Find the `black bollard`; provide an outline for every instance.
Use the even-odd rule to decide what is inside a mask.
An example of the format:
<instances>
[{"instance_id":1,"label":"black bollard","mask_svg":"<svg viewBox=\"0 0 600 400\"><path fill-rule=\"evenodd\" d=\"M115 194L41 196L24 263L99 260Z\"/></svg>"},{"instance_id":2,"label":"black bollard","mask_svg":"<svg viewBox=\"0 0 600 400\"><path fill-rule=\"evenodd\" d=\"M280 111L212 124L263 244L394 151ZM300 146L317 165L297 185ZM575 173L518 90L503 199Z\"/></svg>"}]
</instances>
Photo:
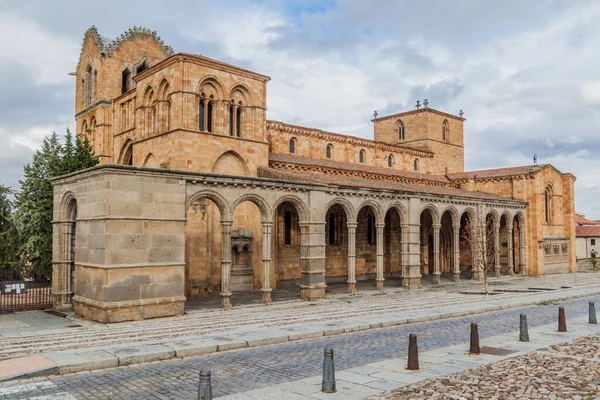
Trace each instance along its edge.
<instances>
[{"instance_id":1,"label":"black bollard","mask_svg":"<svg viewBox=\"0 0 600 400\"><path fill-rule=\"evenodd\" d=\"M561 332L567 332L566 321L565 312L564 307L559 307L558 327L558 331Z\"/></svg>"},{"instance_id":2,"label":"black bollard","mask_svg":"<svg viewBox=\"0 0 600 400\"><path fill-rule=\"evenodd\" d=\"M416 334L409 334L409 342L408 357L407 370L419 370L418 350L417 339Z\"/></svg>"},{"instance_id":3,"label":"black bollard","mask_svg":"<svg viewBox=\"0 0 600 400\"><path fill-rule=\"evenodd\" d=\"M476 354L476 355L480 354L479 336L478 333L478 325L475 323L471 323L470 344L470 349L469 353L472 354Z\"/></svg>"},{"instance_id":4,"label":"black bollard","mask_svg":"<svg viewBox=\"0 0 600 400\"><path fill-rule=\"evenodd\" d=\"M333 353L333 349L326 347L324 351L323 375L322 384L322 392L327 393L335 393L336 391L335 373Z\"/></svg>"},{"instance_id":5,"label":"black bollard","mask_svg":"<svg viewBox=\"0 0 600 400\"><path fill-rule=\"evenodd\" d=\"M198 396L198 400L212 400L212 396L211 373L211 369L201 369L199 375L199 383Z\"/></svg>"},{"instance_id":6,"label":"black bollard","mask_svg":"<svg viewBox=\"0 0 600 400\"><path fill-rule=\"evenodd\" d=\"M595 303L593 302L589 302L589 324L597 324L596 312L595 309Z\"/></svg>"},{"instance_id":7,"label":"black bollard","mask_svg":"<svg viewBox=\"0 0 600 400\"><path fill-rule=\"evenodd\" d=\"M520 330L519 341L524 342L529 342L529 336L528 331L527 318L525 314L520 314Z\"/></svg>"}]
</instances>

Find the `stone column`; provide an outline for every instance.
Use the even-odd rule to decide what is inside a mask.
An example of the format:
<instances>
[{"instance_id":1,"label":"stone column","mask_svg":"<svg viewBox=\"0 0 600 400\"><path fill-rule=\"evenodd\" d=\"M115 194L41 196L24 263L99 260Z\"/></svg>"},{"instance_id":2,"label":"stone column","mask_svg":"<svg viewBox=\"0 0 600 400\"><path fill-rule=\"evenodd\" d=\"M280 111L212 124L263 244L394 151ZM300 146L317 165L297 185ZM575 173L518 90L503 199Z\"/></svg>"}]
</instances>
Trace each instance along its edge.
<instances>
[{"instance_id":1,"label":"stone column","mask_svg":"<svg viewBox=\"0 0 600 400\"><path fill-rule=\"evenodd\" d=\"M401 224L401 254L400 258L401 262L401 278L402 286L404 286L404 280L408 277L407 260L407 249L408 243L407 239L409 231L409 224Z\"/></svg>"},{"instance_id":2,"label":"stone column","mask_svg":"<svg viewBox=\"0 0 600 400\"><path fill-rule=\"evenodd\" d=\"M271 305L271 294L272 290L270 287L270 278L271 256L271 242L273 222L262 222L263 239L262 254L263 277L263 281L261 290L263 294L263 303L267 305Z\"/></svg>"},{"instance_id":3,"label":"stone column","mask_svg":"<svg viewBox=\"0 0 600 400\"><path fill-rule=\"evenodd\" d=\"M495 269L495 273L496 279L500 277L501 264L500 266L500 222L498 221L494 223L494 251Z\"/></svg>"},{"instance_id":4,"label":"stone column","mask_svg":"<svg viewBox=\"0 0 600 400\"><path fill-rule=\"evenodd\" d=\"M525 230L523 226L519 226L519 265L520 273L521 275L525 275L526 256L525 247Z\"/></svg>"},{"instance_id":5,"label":"stone column","mask_svg":"<svg viewBox=\"0 0 600 400\"><path fill-rule=\"evenodd\" d=\"M357 222L347 222L348 236L348 281L347 279L348 287L348 292L352 295L356 295L356 271L355 260L356 234Z\"/></svg>"},{"instance_id":6,"label":"stone column","mask_svg":"<svg viewBox=\"0 0 600 400\"><path fill-rule=\"evenodd\" d=\"M307 222L300 224L301 234L301 272L302 276L301 281L301 299L310 301L320 299L325 297L326 284L325 281L325 222Z\"/></svg>"},{"instance_id":7,"label":"stone column","mask_svg":"<svg viewBox=\"0 0 600 400\"><path fill-rule=\"evenodd\" d=\"M508 223L507 226L508 248L508 269L509 275L514 275L514 266L513 257L514 253L513 248L513 228L512 223Z\"/></svg>"},{"instance_id":8,"label":"stone column","mask_svg":"<svg viewBox=\"0 0 600 400\"><path fill-rule=\"evenodd\" d=\"M376 273L377 290L381 291L383 290L384 274L383 258L384 254L383 245L384 223L377 223L376 226L376 262Z\"/></svg>"},{"instance_id":9,"label":"stone column","mask_svg":"<svg viewBox=\"0 0 600 400\"><path fill-rule=\"evenodd\" d=\"M434 275L433 280L434 284L441 284L440 258L440 232L441 224L433 224L433 246L434 268Z\"/></svg>"},{"instance_id":10,"label":"stone column","mask_svg":"<svg viewBox=\"0 0 600 400\"><path fill-rule=\"evenodd\" d=\"M232 130L234 138L239 136L239 132L237 129L237 112L238 106L234 104L231 111L233 113L232 118L233 129Z\"/></svg>"},{"instance_id":11,"label":"stone column","mask_svg":"<svg viewBox=\"0 0 600 400\"><path fill-rule=\"evenodd\" d=\"M405 256L406 264L405 268L406 274L402 282L403 287L410 289L421 287L421 275L420 270L421 266L420 255L421 255L420 248L420 199L416 198L409 199L408 214L409 221L406 227L406 232L405 239L407 252Z\"/></svg>"},{"instance_id":12,"label":"stone column","mask_svg":"<svg viewBox=\"0 0 600 400\"><path fill-rule=\"evenodd\" d=\"M454 281L456 282L460 281L460 226L454 226L453 229L453 273Z\"/></svg>"},{"instance_id":13,"label":"stone column","mask_svg":"<svg viewBox=\"0 0 600 400\"><path fill-rule=\"evenodd\" d=\"M204 110L203 115L204 123L202 127L202 131L208 131L208 107L209 101L207 98L203 98L201 101L203 102L203 108ZM213 121L214 123L214 119L213 117Z\"/></svg>"},{"instance_id":14,"label":"stone column","mask_svg":"<svg viewBox=\"0 0 600 400\"><path fill-rule=\"evenodd\" d=\"M230 299L231 294L230 289L231 261L231 228L234 221L221 221L222 235L222 245L221 278L221 307L225 309L231 309L232 307Z\"/></svg>"},{"instance_id":15,"label":"stone column","mask_svg":"<svg viewBox=\"0 0 600 400\"><path fill-rule=\"evenodd\" d=\"M72 268L74 268L74 260L71 259L72 255L71 246L71 236L73 221L58 221L53 223L53 240L54 244L53 253L52 289L53 307L58 310L67 311L71 310L72 306L72 296L73 294L71 286L72 280Z\"/></svg>"}]
</instances>

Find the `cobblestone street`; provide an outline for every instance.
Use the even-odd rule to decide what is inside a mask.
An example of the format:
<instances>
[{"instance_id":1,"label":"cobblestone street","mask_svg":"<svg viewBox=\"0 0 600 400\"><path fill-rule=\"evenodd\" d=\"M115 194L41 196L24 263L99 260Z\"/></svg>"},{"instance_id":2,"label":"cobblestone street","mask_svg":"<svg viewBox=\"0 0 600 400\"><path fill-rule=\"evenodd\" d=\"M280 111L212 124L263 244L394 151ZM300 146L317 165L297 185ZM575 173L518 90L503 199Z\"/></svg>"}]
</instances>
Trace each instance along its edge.
<instances>
[{"instance_id":1,"label":"cobblestone street","mask_svg":"<svg viewBox=\"0 0 600 400\"><path fill-rule=\"evenodd\" d=\"M30 390L13 393L11 387L23 385L23 381L9 385L0 386L0 399L23 399L54 395L53 399L192 399L196 397L199 368L212 368L215 396L242 392L252 389L288 382L320 374L322 365L322 351L325 346L332 346L336 351L336 369L340 371L378 361L406 355L408 333L418 333L421 352L468 341L470 322L478 322L482 339L518 329L519 313L527 313L530 327L556 322L557 314L557 305L545 305L500 311L474 316L361 332L333 337L215 354L207 356L114 368L95 372L52 377L31 382ZM600 295L560 303L566 308L567 319L586 315L588 301L600 302Z\"/></svg>"}]
</instances>

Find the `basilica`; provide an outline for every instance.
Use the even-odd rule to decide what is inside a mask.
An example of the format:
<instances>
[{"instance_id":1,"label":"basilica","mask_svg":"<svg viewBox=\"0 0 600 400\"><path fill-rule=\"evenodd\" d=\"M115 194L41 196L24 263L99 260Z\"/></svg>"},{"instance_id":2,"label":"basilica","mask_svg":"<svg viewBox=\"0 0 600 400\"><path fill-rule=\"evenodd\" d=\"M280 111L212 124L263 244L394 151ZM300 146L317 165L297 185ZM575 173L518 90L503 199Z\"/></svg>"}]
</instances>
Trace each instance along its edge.
<instances>
[{"instance_id":1,"label":"basilica","mask_svg":"<svg viewBox=\"0 0 600 400\"><path fill-rule=\"evenodd\" d=\"M241 291L257 291L268 306L273 289L297 290L298 298L312 301L326 297L328 285L345 284L350 295L357 294L357 282L373 281L373 288L419 289L426 280L432 284L505 275L539 275L575 272L574 176L547 164L474 171L464 171L464 118L462 112L457 115L431 108L426 100L413 110L372 117L372 140L267 119L266 98L270 77L200 55L175 52L153 32L136 26L115 39L106 39L93 26L85 33L76 72L75 116L78 136L88 138L101 165L54 180L53 301L56 309L73 309L82 316L104 323L184 314L186 301L219 293L222 308L231 308L231 300ZM492 238L485 251L492 253L493 268L481 271L468 231L482 219L483 231Z\"/></svg>"}]
</instances>

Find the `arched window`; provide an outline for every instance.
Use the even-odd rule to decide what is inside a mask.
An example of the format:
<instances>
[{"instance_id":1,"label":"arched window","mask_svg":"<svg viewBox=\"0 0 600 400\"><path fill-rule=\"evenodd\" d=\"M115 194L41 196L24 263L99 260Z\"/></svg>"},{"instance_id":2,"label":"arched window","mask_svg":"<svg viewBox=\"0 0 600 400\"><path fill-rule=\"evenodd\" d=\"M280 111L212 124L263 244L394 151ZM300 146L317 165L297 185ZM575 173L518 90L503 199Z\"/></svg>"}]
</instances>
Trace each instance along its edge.
<instances>
[{"instance_id":1,"label":"arched window","mask_svg":"<svg viewBox=\"0 0 600 400\"><path fill-rule=\"evenodd\" d=\"M330 144L328 144L326 148L326 158L330 159L332 156L332 145Z\"/></svg>"},{"instance_id":2,"label":"arched window","mask_svg":"<svg viewBox=\"0 0 600 400\"><path fill-rule=\"evenodd\" d=\"M212 127L213 107L213 100L212 95L207 104L206 120L207 124L207 130L208 132L212 132Z\"/></svg>"},{"instance_id":3,"label":"arched window","mask_svg":"<svg viewBox=\"0 0 600 400\"><path fill-rule=\"evenodd\" d=\"M295 154L296 140L295 138L291 138L289 142L289 153L291 154Z\"/></svg>"},{"instance_id":4,"label":"arched window","mask_svg":"<svg viewBox=\"0 0 600 400\"><path fill-rule=\"evenodd\" d=\"M201 98L199 102L199 130L204 132L205 128L205 116L206 108L204 98Z\"/></svg>"},{"instance_id":5,"label":"arched window","mask_svg":"<svg viewBox=\"0 0 600 400\"><path fill-rule=\"evenodd\" d=\"M205 131L212 132L212 124L213 98L212 96L207 100L203 93L199 102L199 131Z\"/></svg>"},{"instance_id":6,"label":"arched window","mask_svg":"<svg viewBox=\"0 0 600 400\"><path fill-rule=\"evenodd\" d=\"M364 150L360 150L359 155L359 163L361 163L361 164L365 162L365 152Z\"/></svg>"},{"instance_id":7,"label":"arched window","mask_svg":"<svg viewBox=\"0 0 600 400\"><path fill-rule=\"evenodd\" d=\"M330 213L329 216L329 223L328 230L329 236L328 240L329 244L334 244L336 243L336 239L335 230L336 232L335 225L335 217L334 213Z\"/></svg>"},{"instance_id":8,"label":"arched window","mask_svg":"<svg viewBox=\"0 0 600 400\"><path fill-rule=\"evenodd\" d=\"M230 136L234 136L234 107L232 103L229 108L229 134Z\"/></svg>"},{"instance_id":9,"label":"arched window","mask_svg":"<svg viewBox=\"0 0 600 400\"><path fill-rule=\"evenodd\" d=\"M240 137L241 135L241 115L242 117L241 108L241 102L236 111L236 133L237 137Z\"/></svg>"},{"instance_id":10,"label":"arched window","mask_svg":"<svg viewBox=\"0 0 600 400\"><path fill-rule=\"evenodd\" d=\"M414 171L418 171L419 169L419 161L418 159L414 159Z\"/></svg>"},{"instance_id":11,"label":"arched window","mask_svg":"<svg viewBox=\"0 0 600 400\"><path fill-rule=\"evenodd\" d=\"M375 242L375 221L372 215L368 214L370 215L367 215L367 242L370 246L371 245Z\"/></svg>"},{"instance_id":12,"label":"arched window","mask_svg":"<svg viewBox=\"0 0 600 400\"><path fill-rule=\"evenodd\" d=\"M122 71L122 95L130 90L130 83L131 73L128 67Z\"/></svg>"},{"instance_id":13,"label":"arched window","mask_svg":"<svg viewBox=\"0 0 600 400\"><path fill-rule=\"evenodd\" d=\"M548 223L552 222L553 206L552 201L553 203L553 198L552 200L553 195L551 186L548 185L545 190L544 194L545 198L545 221Z\"/></svg>"},{"instance_id":14,"label":"arched window","mask_svg":"<svg viewBox=\"0 0 600 400\"><path fill-rule=\"evenodd\" d=\"M84 97L84 106L88 106L94 101L95 97L95 90L97 74L91 64L88 64L85 73L83 81Z\"/></svg>"},{"instance_id":15,"label":"arched window","mask_svg":"<svg viewBox=\"0 0 600 400\"><path fill-rule=\"evenodd\" d=\"M442 126L442 140L444 141L448 141L449 139L449 125L447 120L444 120Z\"/></svg>"},{"instance_id":16,"label":"arched window","mask_svg":"<svg viewBox=\"0 0 600 400\"><path fill-rule=\"evenodd\" d=\"M135 72L136 75L146 70L150 67L148 61L146 60L144 60L141 64L136 67Z\"/></svg>"},{"instance_id":17,"label":"arched window","mask_svg":"<svg viewBox=\"0 0 600 400\"><path fill-rule=\"evenodd\" d=\"M286 211L284 215L284 245L291 245L291 234L292 218L292 214L290 211Z\"/></svg>"},{"instance_id":18,"label":"arched window","mask_svg":"<svg viewBox=\"0 0 600 400\"><path fill-rule=\"evenodd\" d=\"M398 121L398 140L405 140L405 129L404 125L402 121Z\"/></svg>"},{"instance_id":19,"label":"arched window","mask_svg":"<svg viewBox=\"0 0 600 400\"><path fill-rule=\"evenodd\" d=\"M390 166L390 169L393 165L393 157L392 155L388 155L387 162L389 168Z\"/></svg>"},{"instance_id":20,"label":"arched window","mask_svg":"<svg viewBox=\"0 0 600 400\"><path fill-rule=\"evenodd\" d=\"M133 161L132 153L133 147L133 143L129 142L124 152L124 154L122 160L122 165L133 165L132 161Z\"/></svg>"}]
</instances>

